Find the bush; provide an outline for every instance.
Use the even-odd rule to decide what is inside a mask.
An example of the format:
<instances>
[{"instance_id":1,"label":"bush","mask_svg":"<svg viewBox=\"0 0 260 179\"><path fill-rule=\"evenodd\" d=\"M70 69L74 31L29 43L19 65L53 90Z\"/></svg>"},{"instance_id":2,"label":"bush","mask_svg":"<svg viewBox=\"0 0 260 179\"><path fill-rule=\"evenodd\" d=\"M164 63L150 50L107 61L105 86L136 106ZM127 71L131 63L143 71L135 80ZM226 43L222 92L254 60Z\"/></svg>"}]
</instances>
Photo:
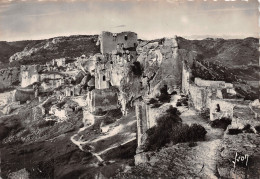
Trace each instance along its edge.
<instances>
[{"instance_id":1,"label":"bush","mask_svg":"<svg viewBox=\"0 0 260 179\"><path fill-rule=\"evenodd\" d=\"M229 129L228 132L229 135L236 135L243 132L242 131L241 129Z\"/></svg>"},{"instance_id":2,"label":"bush","mask_svg":"<svg viewBox=\"0 0 260 179\"><path fill-rule=\"evenodd\" d=\"M250 124L246 124L242 130L244 131L242 132L249 133L253 133L255 132L251 129L251 125Z\"/></svg>"},{"instance_id":3,"label":"bush","mask_svg":"<svg viewBox=\"0 0 260 179\"><path fill-rule=\"evenodd\" d=\"M177 108L179 106L182 106L181 102L178 101L176 104Z\"/></svg>"},{"instance_id":4,"label":"bush","mask_svg":"<svg viewBox=\"0 0 260 179\"><path fill-rule=\"evenodd\" d=\"M203 140L207 132L205 128L202 126L198 124L193 124L190 126L189 133L189 140L193 141L202 140Z\"/></svg>"},{"instance_id":5,"label":"bush","mask_svg":"<svg viewBox=\"0 0 260 179\"><path fill-rule=\"evenodd\" d=\"M168 89L167 85L164 85L160 90L160 96L157 97L159 101L165 103L166 102L170 102L171 97L168 93Z\"/></svg>"},{"instance_id":6,"label":"bush","mask_svg":"<svg viewBox=\"0 0 260 179\"><path fill-rule=\"evenodd\" d=\"M95 115L101 116L106 114L108 112L101 110L103 109L99 108L94 112L92 113Z\"/></svg>"},{"instance_id":7,"label":"bush","mask_svg":"<svg viewBox=\"0 0 260 179\"><path fill-rule=\"evenodd\" d=\"M47 121L43 120L39 122L37 126L39 127L37 128L42 128L52 126L57 122L51 120Z\"/></svg>"},{"instance_id":8,"label":"bush","mask_svg":"<svg viewBox=\"0 0 260 179\"><path fill-rule=\"evenodd\" d=\"M115 118L107 117L103 120L103 125L105 126L115 122L117 120Z\"/></svg>"},{"instance_id":9,"label":"bush","mask_svg":"<svg viewBox=\"0 0 260 179\"><path fill-rule=\"evenodd\" d=\"M255 127L255 128L258 134L259 132L260 134L260 125L256 126Z\"/></svg>"},{"instance_id":10,"label":"bush","mask_svg":"<svg viewBox=\"0 0 260 179\"><path fill-rule=\"evenodd\" d=\"M154 104L158 102L156 99L152 98L148 101L148 104Z\"/></svg>"},{"instance_id":11,"label":"bush","mask_svg":"<svg viewBox=\"0 0 260 179\"><path fill-rule=\"evenodd\" d=\"M224 118L226 117L219 119L218 119L210 122L211 127L216 128L221 128L225 130L226 130L227 126L230 125L232 120L229 118Z\"/></svg>"},{"instance_id":12,"label":"bush","mask_svg":"<svg viewBox=\"0 0 260 179\"><path fill-rule=\"evenodd\" d=\"M140 62L134 62L132 66L131 67L133 74L137 76L141 76L143 71L143 70L141 66Z\"/></svg>"},{"instance_id":13,"label":"bush","mask_svg":"<svg viewBox=\"0 0 260 179\"><path fill-rule=\"evenodd\" d=\"M166 114L162 116L157 119L157 126L155 126L147 130L146 132L148 136L147 141L144 148L145 151L153 150L157 150L164 146L168 143L170 142L171 132L172 128L175 126L176 126L181 123L182 120L181 119L178 115L178 111L175 107L174 109L172 106L166 111Z\"/></svg>"},{"instance_id":14,"label":"bush","mask_svg":"<svg viewBox=\"0 0 260 179\"><path fill-rule=\"evenodd\" d=\"M157 126L155 126L151 128L146 131L147 135L147 139L145 144L144 147L144 151L153 151L158 150L163 147L167 145L166 144L170 143L175 144L183 142L192 142L200 140L203 140L207 132L204 127L198 124L193 124L190 126L181 123L182 121L180 117L179 116L179 112L176 108L170 107L166 112L166 114L157 119Z\"/></svg>"}]
</instances>

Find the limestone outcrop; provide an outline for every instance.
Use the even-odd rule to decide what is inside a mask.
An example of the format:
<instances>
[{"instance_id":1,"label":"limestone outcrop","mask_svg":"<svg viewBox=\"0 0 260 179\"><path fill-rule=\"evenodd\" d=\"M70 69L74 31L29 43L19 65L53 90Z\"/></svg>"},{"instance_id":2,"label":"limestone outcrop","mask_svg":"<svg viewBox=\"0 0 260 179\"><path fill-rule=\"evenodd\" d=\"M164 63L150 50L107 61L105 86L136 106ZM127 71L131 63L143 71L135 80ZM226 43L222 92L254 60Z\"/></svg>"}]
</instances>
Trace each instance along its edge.
<instances>
[{"instance_id":1,"label":"limestone outcrop","mask_svg":"<svg viewBox=\"0 0 260 179\"><path fill-rule=\"evenodd\" d=\"M158 92L163 86L167 85L169 94L178 89L181 84L181 77L182 65L181 58L179 58L178 47L177 42L175 37L170 39L166 38L158 42L144 43L140 43L137 49L139 56L137 60L141 65L143 69L142 80L142 84L144 88L151 96L155 96Z\"/></svg>"}]
</instances>

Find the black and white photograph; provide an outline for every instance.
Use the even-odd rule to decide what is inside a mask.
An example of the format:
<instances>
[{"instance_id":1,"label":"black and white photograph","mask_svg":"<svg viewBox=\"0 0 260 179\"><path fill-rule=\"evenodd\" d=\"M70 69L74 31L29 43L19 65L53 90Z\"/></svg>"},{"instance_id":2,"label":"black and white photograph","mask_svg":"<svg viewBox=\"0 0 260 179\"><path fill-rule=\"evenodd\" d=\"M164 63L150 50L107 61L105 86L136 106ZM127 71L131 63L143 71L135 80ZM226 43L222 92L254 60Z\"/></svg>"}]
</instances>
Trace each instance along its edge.
<instances>
[{"instance_id":1,"label":"black and white photograph","mask_svg":"<svg viewBox=\"0 0 260 179\"><path fill-rule=\"evenodd\" d=\"M260 11L259 0L0 0L0 179L260 179L260 63L259 59Z\"/></svg>"}]
</instances>

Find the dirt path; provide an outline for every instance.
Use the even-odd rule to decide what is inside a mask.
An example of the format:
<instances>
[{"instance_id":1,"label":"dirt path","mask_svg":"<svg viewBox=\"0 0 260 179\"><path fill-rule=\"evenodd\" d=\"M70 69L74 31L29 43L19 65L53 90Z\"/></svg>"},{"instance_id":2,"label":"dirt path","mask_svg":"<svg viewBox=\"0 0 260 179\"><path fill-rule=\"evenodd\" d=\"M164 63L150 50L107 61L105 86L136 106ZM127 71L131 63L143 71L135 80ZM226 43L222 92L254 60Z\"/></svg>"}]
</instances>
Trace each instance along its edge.
<instances>
[{"instance_id":1,"label":"dirt path","mask_svg":"<svg viewBox=\"0 0 260 179\"><path fill-rule=\"evenodd\" d=\"M216 161L217 161L219 145L221 144L221 140L223 136L224 132L222 129L215 128L211 128L211 127L208 122L208 121L202 118L197 114L195 110L191 109L190 110L186 109L181 109L184 111L181 115L181 117L183 121L183 123L190 124L188 125L195 123L202 125L207 131L206 137L205 141L199 142L197 142L197 146L195 147L194 148L194 154L196 157L196 165L201 168L199 175L204 178L211 178L209 179L217 178L216 173Z\"/></svg>"}]
</instances>

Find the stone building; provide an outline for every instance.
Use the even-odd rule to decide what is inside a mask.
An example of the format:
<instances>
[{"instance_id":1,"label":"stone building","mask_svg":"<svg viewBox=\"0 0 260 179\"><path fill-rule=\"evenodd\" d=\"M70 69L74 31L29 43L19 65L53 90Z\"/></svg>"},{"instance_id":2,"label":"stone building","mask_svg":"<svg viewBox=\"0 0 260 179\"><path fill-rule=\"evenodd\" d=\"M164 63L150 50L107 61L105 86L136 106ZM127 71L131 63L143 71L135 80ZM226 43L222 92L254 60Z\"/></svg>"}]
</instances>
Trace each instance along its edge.
<instances>
[{"instance_id":1,"label":"stone building","mask_svg":"<svg viewBox=\"0 0 260 179\"><path fill-rule=\"evenodd\" d=\"M204 80L196 77L193 83L190 79L191 73L188 67L183 63L182 80L182 92L185 94L190 96L192 102L195 109L200 110L206 109L211 107L212 100L223 99L228 95L223 95L223 90L227 93L231 95L235 95L236 93L234 89L233 84L229 83L227 83L224 81L220 81Z\"/></svg>"},{"instance_id":2,"label":"stone building","mask_svg":"<svg viewBox=\"0 0 260 179\"><path fill-rule=\"evenodd\" d=\"M21 68L21 87L23 87L23 88L28 86L36 82L39 82L40 81L40 77L39 72L41 70L41 66L39 65L27 65L29 66L22 65Z\"/></svg>"},{"instance_id":3,"label":"stone building","mask_svg":"<svg viewBox=\"0 0 260 179\"><path fill-rule=\"evenodd\" d=\"M44 91L50 89L59 87L63 85L64 85L64 75L61 74L57 72L43 72L45 73L40 73L40 78L41 86Z\"/></svg>"},{"instance_id":4,"label":"stone building","mask_svg":"<svg viewBox=\"0 0 260 179\"><path fill-rule=\"evenodd\" d=\"M65 64L66 60L65 58L62 58L58 59L53 59L52 63L54 67L55 66L61 67L61 66L65 67L66 63Z\"/></svg>"},{"instance_id":5,"label":"stone building","mask_svg":"<svg viewBox=\"0 0 260 179\"><path fill-rule=\"evenodd\" d=\"M114 109L118 109L119 106L118 101L118 93L119 91L115 88L111 87L113 88L101 89L95 89L89 92L87 96L87 102L90 112L105 111L113 110Z\"/></svg>"},{"instance_id":6,"label":"stone building","mask_svg":"<svg viewBox=\"0 0 260 179\"><path fill-rule=\"evenodd\" d=\"M104 89L109 88L110 84L109 86L110 76L110 70L106 64L104 63L98 63L96 64L95 73L95 88L98 89Z\"/></svg>"},{"instance_id":7,"label":"stone building","mask_svg":"<svg viewBox=\"0 0 260 179\"><path fill-rule=\"evenodd\" d=\"M212 121L218 119L224 118L228 118L232 119L233 117L233 109L235 105L227 101L223 100L216 99L218 100L212 100L210 106L210 120Z\"/></svg>"},{"instance_id":8,"label":"stone building","mask_svg":"<svg viewBox=\"0 0 260 179\"><path fill-rule=\"evenodd\" d=\"M115 33L107 32L103 31L99 36L99 40L98 42L100 45L100 49L102 54L110 53L114 50L122 48L126 49L131 48L135 48L137 45L137 34L133 32L127 32Z\"/></svg>"}]
</instances>

